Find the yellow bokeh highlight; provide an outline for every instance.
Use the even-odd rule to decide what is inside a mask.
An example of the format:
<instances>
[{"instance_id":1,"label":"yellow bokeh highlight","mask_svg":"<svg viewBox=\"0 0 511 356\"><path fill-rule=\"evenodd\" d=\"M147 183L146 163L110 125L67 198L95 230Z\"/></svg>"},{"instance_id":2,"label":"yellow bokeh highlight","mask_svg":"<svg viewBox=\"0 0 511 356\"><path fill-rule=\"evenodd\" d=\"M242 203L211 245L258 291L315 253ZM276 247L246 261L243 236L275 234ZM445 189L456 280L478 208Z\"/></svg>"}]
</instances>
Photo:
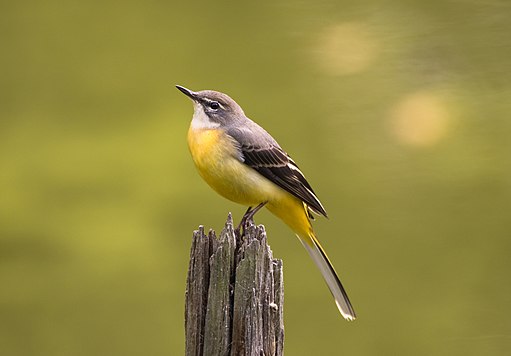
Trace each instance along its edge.
<instances>
[{"instance_id":1,"label":"yellow bokeh highlight","mask_svg":"<svg viewBox=\"0 0 511 356\"><path fill-rule=\"evenodd\" d=\"M446 136L449 130L452 116L444 100L437 93L426 91L420 91L406 96L399 101L391 110L389 119L391 132L400 143L412 146L425 147L435 145Z\"/></svg>"},{"instance_id":2,"label":"yellow bokeh highlight","mask_svg":"<svg viewBox=\"0 0 511 356\"><path fill-rule=\"evenodd\" d=\"M379 46L373 33L369 26L361 22L349 22L338 24L327 28L320 34L314 54L316 57L316 61L323 70L329 74L334 75L348 75L358 73L367 69L374 61L377 57L379 50Z\"/></svg>"}]
</instances>

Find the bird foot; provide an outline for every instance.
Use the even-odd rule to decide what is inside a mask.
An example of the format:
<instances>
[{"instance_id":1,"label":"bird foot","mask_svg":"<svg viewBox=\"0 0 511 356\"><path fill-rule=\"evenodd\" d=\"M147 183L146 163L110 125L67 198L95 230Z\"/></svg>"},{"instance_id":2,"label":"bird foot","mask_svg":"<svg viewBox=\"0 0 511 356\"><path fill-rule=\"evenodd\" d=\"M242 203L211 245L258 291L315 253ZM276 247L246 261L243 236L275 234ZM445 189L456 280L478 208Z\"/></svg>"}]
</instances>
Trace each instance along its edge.
<instances>
[{"instance_id":1,"label":"bird foot","mask_svg":"<svg viewBox=\"0 0 511 356\"><path fill-rule=\"evenodd\" d=\"M255 208L249 207L245 213L235 231L236 236L242 237L246 234L245 233L247 227L250 223L255 224L254 221L254 215L268 202L263 202L256 206Z\"/></svg>"}]
</instances>

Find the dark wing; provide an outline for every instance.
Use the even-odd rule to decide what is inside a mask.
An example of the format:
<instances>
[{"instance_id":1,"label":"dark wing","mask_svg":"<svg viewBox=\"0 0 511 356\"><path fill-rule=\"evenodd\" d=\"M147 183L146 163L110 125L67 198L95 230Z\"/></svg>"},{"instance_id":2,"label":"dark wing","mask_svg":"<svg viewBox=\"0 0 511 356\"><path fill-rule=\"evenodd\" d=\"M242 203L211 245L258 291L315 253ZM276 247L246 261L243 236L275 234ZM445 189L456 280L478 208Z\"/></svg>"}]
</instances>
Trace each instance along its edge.
<instances>
[{"instance_id":1,"label":"dark wing","mask_svg":"<svg viewBox=\"0 0 511 356\"><path fill-rule=\"evenodd\" d=\"M268 144L263 147L259 147L253 144L240 144L240 148L244 159L244 163L256 170L262 175L279 186L303 201L315 213L327 216L326 212L310 185L294 161L276 144Z\"/></svg>"}]
</instances>

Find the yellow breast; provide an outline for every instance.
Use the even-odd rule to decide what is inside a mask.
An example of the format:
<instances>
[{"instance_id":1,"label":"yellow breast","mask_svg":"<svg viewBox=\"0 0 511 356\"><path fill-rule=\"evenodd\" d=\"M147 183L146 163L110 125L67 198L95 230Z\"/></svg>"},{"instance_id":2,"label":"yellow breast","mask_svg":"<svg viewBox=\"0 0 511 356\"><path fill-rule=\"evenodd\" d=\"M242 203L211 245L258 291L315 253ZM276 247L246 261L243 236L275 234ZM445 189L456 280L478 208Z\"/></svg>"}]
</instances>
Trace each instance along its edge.
<instances>
[{"instance_id":1,"label":"yellow breast","mask_svg":"<svg viewBox=\"0 0 511 356\"><path fill-rule=\"evenodd\" d=\"M221 129L194 129L190 128L188 134L188 143L191 154L195 164L201 176L209 182L207 177L216 177L225 179L229 178L220 175L227 174L225 165L233 158L237 156L237 150L232 139L227 136Z\"/></svg>"},{"instance_id":2,"label":"yellow breast","mask_svg":"<svg viewBox=\"0 0 511 356\"><path fill-rule=\"evenodd\" d=\"M188 134L188 144L195 164L202 178L216 191L221 195L230 200L245 205L256 205L260 203L271 199L283 194L282 190L257 172L240 161L240 153L235 141L220 129L212 129L194 128L190 127Z\"/></svg>"}]
</instances>

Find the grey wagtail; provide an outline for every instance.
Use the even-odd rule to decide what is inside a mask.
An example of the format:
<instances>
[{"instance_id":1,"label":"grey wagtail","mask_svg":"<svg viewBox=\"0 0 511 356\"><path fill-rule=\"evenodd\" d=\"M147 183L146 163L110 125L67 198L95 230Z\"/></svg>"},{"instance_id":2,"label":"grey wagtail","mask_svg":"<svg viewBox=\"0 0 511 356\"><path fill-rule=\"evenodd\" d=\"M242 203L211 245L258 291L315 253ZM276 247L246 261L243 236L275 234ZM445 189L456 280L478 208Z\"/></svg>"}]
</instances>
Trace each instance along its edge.
<instances>
[{"instance_id":1,"label":"grey wagtail","mask_svg":"<svg viewBox=\"0 0 511 356\"><path fill-rule=\"evenodd\" d=\"M346 320L354 320L356 315L347 295L331 263L316 237L310 221L313 217L312 213L327 216L326 212L310 185L296 164L269 133L245 115L241 107L226 94L209 90L195 92L181 86L176 86L179 90L193 100L194 112L188 134L188 144L195 164L202 178L219 194L232 201L249 207L242 220L242 224L264 206L289 226L296 234L321 272L334 298L339 311Z\"/></svg>"}]
</instances>

